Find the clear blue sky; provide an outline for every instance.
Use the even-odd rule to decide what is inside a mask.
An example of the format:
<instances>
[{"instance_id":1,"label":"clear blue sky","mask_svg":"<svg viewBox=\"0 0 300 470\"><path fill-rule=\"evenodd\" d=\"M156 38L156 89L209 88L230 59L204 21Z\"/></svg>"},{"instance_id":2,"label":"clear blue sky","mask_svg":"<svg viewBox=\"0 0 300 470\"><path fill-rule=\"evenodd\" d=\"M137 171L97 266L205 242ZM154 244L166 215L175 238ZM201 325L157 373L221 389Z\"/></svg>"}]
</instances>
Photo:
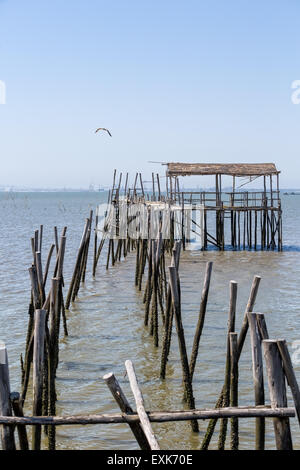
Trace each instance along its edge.
<instances>
[{"instance_id":1,"label":"clear blue sky","mask_svg":"<svg viewBox=\"0 0 300 470\"><path fill-rule=\"evenodd\" d=\"M300 0L184 0L50 0L0 0L0 79L7 84L7 103L0 106L0 185L13 185L55 187L88 187L90 183L106 185L110 183L113 169L145 172L145 179L153 170L163 173L165 168L146 163L150 161L225 162L275 162L282 172L281 182L283 187L300 187L300 106L291 103L291 83L300 78ZM93 132L99 126L110 128L113 137Z\"/></svg>"}]
</instances>

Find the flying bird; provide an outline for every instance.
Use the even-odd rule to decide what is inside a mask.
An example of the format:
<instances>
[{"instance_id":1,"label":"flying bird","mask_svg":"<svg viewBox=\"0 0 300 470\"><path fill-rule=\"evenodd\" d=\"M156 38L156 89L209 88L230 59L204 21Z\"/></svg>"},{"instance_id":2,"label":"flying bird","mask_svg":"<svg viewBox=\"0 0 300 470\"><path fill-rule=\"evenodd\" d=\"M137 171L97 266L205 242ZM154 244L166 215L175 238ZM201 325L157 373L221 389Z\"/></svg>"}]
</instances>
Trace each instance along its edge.
<instances>
[{"instance_id":1,"label":"flying bird","mask_svg":"<svg viewBox=\"0 0 300 470\"><path fill-rule=\"evenodd\" d=\"M95 133L96 133L101 130L104 131L106 131L109 135L111 138L112 136L109 130L105 128L99 128L97 129L96 129Z\"/></svg>"}]
</instances>

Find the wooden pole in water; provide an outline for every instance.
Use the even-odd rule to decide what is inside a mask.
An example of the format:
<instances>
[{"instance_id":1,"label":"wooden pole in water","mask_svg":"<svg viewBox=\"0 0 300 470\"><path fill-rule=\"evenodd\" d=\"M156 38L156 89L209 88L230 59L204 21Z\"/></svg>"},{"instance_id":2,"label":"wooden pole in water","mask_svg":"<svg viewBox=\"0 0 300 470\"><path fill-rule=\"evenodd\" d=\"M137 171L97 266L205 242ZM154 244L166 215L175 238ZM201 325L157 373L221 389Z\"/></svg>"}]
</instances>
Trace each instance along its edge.
<instances>
[{"instance_id":1,"label":"wooden pole in water","mask_svg":"<svg viewBox=\"0 0 300 470\"><path fill-rule=\"evenodd\" d=\"M37 252L38 251L38 247L39 243L38 242L39 236L39 232L40 231L36 230L34 236L34 252Z\"/></svg>"},{"instance_id":2,"label":"wooden pole in water","mask_svg":"<svg viewBox=\"0 0 300 470\"><path fill-rule=\"evenodd\" d=\"M59 245L58 242L58 235L57 226L55 226L54 229L55 246L56 248L56 254L58 254Z\"/></svg>"},{"instance_id":3,"label":"wooden pole in water","mask_svg":"<svg viewBox=\"0 0 300 470\"><path fill-rule=\"evenodd\" d=\"M57 278L52 278L51 293L49 317L49 333L48 356L48 377L49 403L49 415L56 415L56 389L55 384L56 370L58 362L59 336L60 310L59 300L60 292L60 280ZM55 437L56 433L55 426L48 426L48 450L55 450Z\"/></svg>"},{"instance_id":4,"label":"wooden pole in water","mask_svg":"<svg viewBox=\"0 0 300 470\"><path fill-rule=\"evenodd\" d=\"M265 339L269 339L269 337L266 323L264 314L260 313L257 313L255 314L257 326L259 333L261 341Z\"/></svg>"},{"instance_id":5,"label":"wooden pole in water","mask_svg":"<svg viewBox=\"0 0 300 470\"><path fill-rule=\"evenodd\" d=\"M124 194L126 197L127 192L128 180L129 174L127 171L126 176L126 177L124 189Z\"/></svg>"},{"instance_id":6,"label":"wooden pole in water","mask_svg":"<svg viewBox=\"0 0 300 470\"><path fill-rule=\"evenodd\" d=\"M240 210L238 210L238 249L240 249L241 245L240 227Z\"/></svg>"},{"instance_id":7,"label":"wooden pole in water","mask_svg":"<svg viewBox=\"0 0 300 470\"><path fill-rule=\"evenodd\" d=\"M27 392L30 374L31 365L33 356L33 343L34 321L34 310L35 310L41 307L38 285L36 270L34 264L29 270L30 277L31 281L31 287L33 303L33 309L29 308L29 319L27 333L26 341L25 354L24 369L22 375L22 404L24 404Z\"/></svg>"},{"instance_id":8,"label":"wooden pole in water","mask_svg":"<svg viewBox=\"0 0 300 470\"><path fill-rule=\"evenodd\" d=\"M196 362L198 354L200 340L203 328L205 317L209 290L211 277L212 272L213 262L207 262L206 267L205 277L202 292L200 306L200 310L197 324L194 339L191 356L189 369L190 371L190 378L192 382L195 369Z\"/></svg>"},{"instance_id":9,"label":"wooden pole in water","mask_svg":"<svg viewBox=\"0 0 300 470\"><path fill-rule=\"evenodd\" d=\"M159 174L155 175L157 176L157 180L158 192L158 199L160 202L161 198L161 190L160 183Z\"/></svg>"},{"instance_id":10,"label":"wooden pole in water","mask_svg":"<svg viewBox=\"0 0 300 470\"><path fill-rule=\"evenodd\" d=\"M169 266L170 282L175 319L176 328L178 337L180 354L182 367L183 377L183 381L185 389L185 396L190 409L195 409L195 403L193 393L192 383L191 379L186 348L183 325L182 324L181 314L180 299L179 295L178 286L179 281L176 267ZM192 430L195 432L199 432L198 423L193 421L191 422Z\"/></svg>"},{"instance_id":11,"label":"wooden pole in water","mask_svg":"<svg viewBox=\"0 0 300 470\"><path fill-rule=\"evenodd\" d=\"M122 413L128 414L132 414L134 413L119 383L112 372L103 376L103 379L111 392ZM140 423L128 423L139 445L142 450L151 450L151 447Z\"/></svg>"},{"instance_id":12,"label":"wooden pole in water","mask_svg":"<svg viewBox=\"0 0 300 470\"><path fill-rule=\"evenodd\" d=\"M9 371L7 350L3 343L0 347L0 416L12 416L12 412L10 398L10 390ZM15 450L15 446L14 431L13 427L2 425L1 428L1 434L2 450Z\"/></svg>"},{"instance_id":13,"label":"wooden pole in water","mask_svg":"<svg viewBox=\"0 0 300 470\"><path fill-rule=\"evenodd\" d=\"M225 376L222 399L221 407L228 407L230 403L230 375L231 371L230 352L230 333L233 333L235 329L236 305L237 299L237 291L238 285L236 281L232 280L230 283L230 294L229 307L228 322L227 345L226 357L225 370ZM224 450L226 441L228 418L221 418L220 429L218 444L218 450Z\"/></svg>"},{"instance_id":14,"label":"wooden pole in water","mask_svg":"<svg viewBox=\"0 0 300 470\"><path fill-rule=\"evenodd\" d=\"M97 248L98 242L98 223L99 217L98 212L98 208L97 206L95 220L94 239L94 247L93 266L93 277L94 277L96 273L97 261L97 256L98 246Z\"/></svg>"},{"instance_id":15,"label":"wooden pole in water","mask_svg":"<svg viewBox=\"0 0 300 470\"><path fill-rule=\"evenodd\" d=\"M243 212L243 217L244 215L243 220L243 250L245 250L246 243L245 239L246 241L246 209L244 209Z\"/></svg>"},{"instance_id":16,"label":"wooden pole in water","mask_svg":"<svg viewBox=\"0 0 300 470\"><path fill-rule=\"evenodd\" d=\"M299 386L295 374L288 348L285 340L277 340L277 343L281 357L283 366L284 372L287 378L288 383L292 393L298 420L300 425L300 395Z\"/></svg>"},{"instance_id":17,"label":"wooden pole in water","mask_svg":"<svg viewBox=\"0 0 300 470\"><path fill-rule=\"evenodd\" d=\"M36 252L35 255L35 263L37 275L38 284L40 299L42 305L44 303L45 297L44 284L42 268L41 256L41 252Z\"/></svg>"},{"instance_id":18,"label":"wooden pole in water","mask_svg":"<svg viewBox=\"0 0 300 470\"><path fill-rule=\"evenodd\" d=\"M242 327L239 335L238 342L238 357L239 359L241 353L246 336L248 329L248 312L252 312L253 310L257 295L259 286L261 279L261 277L256 275L253 280L250 293L244 316Z\"/></svg>"},{"instance_id":19,"label":"wooden pole in water","mask_svg":"<svg viewBox=\"0 0 300 470\"><path fill-rule=\"evenodd\" d=\"M252 312L254 307L255 302L261 277L259 276L255 276L252 284L250 293L244 316L244 318L240 333L238 340L238 345L237 349L238 359L239 360L242 350L248 329L248 320L247 316L248 312ZM204 450L208 449L217 421L217 419L211 419L208 425L206 433L204 437L201 445L201 449ZM224 386L218 398L215 406L217 408L221 407L223 402Z\"/></svg>"},{"instance_id":20,"label":"wooden pole in water","mask_svg":"<svg viewBox=\"0 0 300 470\"><path fill-rule=\"evenodd\" d=\"M237 333L233 332L234 333L229 333L230 349L230 362L231 366L230 385L230 406L234 407L238 407L238 340L237 342L238 337ZM239 443L238 426L238 418L234 417L231 420L231 450L238 450Z\"/></svg>"},{"instance_id":21,"label":"wooden pole in water","mask_svg":"<svg viewBox=\"0 0 300 470\"><path fill-rule=\"evenodd\" d=\"M143 397L139 387L137 379L133 365L131 361L127 360L125 363L125 365L130 385L136 404L137 412L140 419L141 426L143 430L152 451L153 450L160 450L160 448L152 429L148 416L145 410Z\"/></svg>"},{"instance_id":22,"label":"wooden pole in water","mask_svg":"<svg viewBox=\"0 0 300 470\"><path fill-rule=\"evenodd\" d=\"M255 220L254 237L254 248L256 251L257 247L257 211L255 208L254 214Z\"/></svg>"},{"instance_id":23,"label":"wooden pole in water","mask_svg":"<svg viewBox=\"0 0 300 470\"><path fill-rule=\"evenodd\" d=\"M46 264L45 269L43 280L43 288L45 289L46 284L49 270L51 260L52 256L55 246L56 245L52 244L49 251Z\"/></svg>"},{"instance_id":24,"label":"wooden pole in water","mask_svg":"<svg viewBox=\"0 0 300 470\"><path fill-rule=\"evenodd\" d=\"M20 395L18 392L12 392L10 395L10 399L14 413L15 416L20 417L24 417L23 410L21 402ZM18 436L19 440L20 450L29 450L29 446L28 442L26 426L21 424L17 425Z\"/></svg>"},{"instance_id":25,"label":"wooden pole in water","mask_svg":"<svg viewBox=\"0 0 300 470\"><path fill-rule=\"evenodd\" d=\"M152 280L152 273L153 269L152 256L152 245L153 241L150 239L148 242L148 277L146 289L145 308L144 326L148 326L149 318L149 313L152 294L152 287L153 289Z\"/></svg>"},{"instance_id":26,"label":"wooden pole in water","mask_svg":"<svg viewBox=\"0 0 300 470\"><path fill-rule=\"evenodd\" d=\"M155 323L157 316L157 294L156 283L155 268L156 258L155 254L156 252L157 244L156 240L152 240L152 246L151 244L152 254L152 292L151 303L151 307L150 314L151 312L150 323L150 335L155 337Z\"/></svg>"},{"instance_id":27,"label":"wooden pole in water","mask_svg":"<svg viewBox=\"0 0 300 470\"><path fill-rule=\"evenodd\" d=\"M281 357L276 340L264 340L263 343L264 354L268 379L269 389L272 408L287 407L287 402L284 371L283 370ZM290 429L289 418L274 418L273 420L276 444L277 450L293 450L291 434Z\"/></svg>"},{"instance_id":28,"label":"wooden pole in water","mask_svg":"<svg viewBox=\"0 0 300 470\"><path fill-rule=\"evenodd\" d=\"M170 284L169 284L168 288L168 292L167 294L169 299L169 290L170 292L170 299L171 305L169 323L167 340L166 344L167 348L167 355L166 359L168 359L169 351L170 353L171 338L173 327L173 323L174 309L172 303L172 296ZM181 247L181 243L180 241L176 241L173 249L172 252L171 266L176 267L177 272L178 274L179 268L180 259ZM178 283L178 290L180 296L180 286Z\"/></svg>"},{"instance_id":29,"label":"wooden pole in water","mask_svg":"<svg viewBox=\"0 0 300 470\"><path fill-rule=\"evenodd\" d=\"M255 397L255 406L265 405L264 387L263 368L262 350L260 335L256 319L256 314L248 312L248 319L250 330L251 345L252 359L252 368L254 385ZM264 418L256 418L256 450L264 450L265 440L265 422Z\"/></svg>"},{"instance_id":30,"label":"wooden pole in water","mask_svg":"<svg viewBox=\"0 0 300 470\"><path fill-rule=\"evenodd\" d=\"M152 320L153 328L154 344L157 348L159 341L158 334L158 287L159 265L161 253L162 241L162 234L163 233L159 232L157 240L153 245L153 252L152 256L153 260L153 276L152 309Z\"/></svg>"},{"instance_id":31,"label":"wooden pole in water","mask_svg":"<svg viewBox=\"0 0 300 470\"><path fill-rule=\"evenodd\" d=\"M169 283L166 295L166 300L165 319L163 340L162 345L161 366L160 371L160 375L161 379L165 379L166 373L166 367L168 359L168 356L170 348L173 321L173 310L171 288ZM176 241L175 247L173 251L173 256L171 262L171 266L175 266L178 271L180 252L181 244Z\"/></svg>"},{"instance_id":32,"label":"wooden pole in water","mask_svg":"<svg viewBox=\"0 0 300 470\"><path fill-rule=\"evenodd\" d=\"M152 201L155 201L156 197L155 199L155 186L154 173L152 173Z\"/></svg>"},{"instance_id":33,"label":"wooden pole in water","mask_svg":"<svg viewBox=\"0 0 300 470\"><path fill-rule=\"evenodd\" d=\"M36 310L35 313L34 338L33 361L33 416L40 416L42 412L43 377L44 356L45 334L45 328L46 310ZM32 436L32 450L40 450L41 440L41 426L38 425L33 427Z\"/></svg>"},{"instance_id":34,"label":"wooden pole in water","mask_svg":"<svg viewBox=\"0 0 300 470\"><path fill-rule=\"evenodd\" d=\"M88 231L89 225L89 219L86 219L86 220L83 233L79 247L79 248L75 265L67 297L65 305L65 308L68 309L72 300L74 300L74 289L76 294L76 284L78 283L78 279L77 278L81 275L77 272L79 271L82 259L83 252L85 245L86 236Z\"/></svg>"}]
</instances>

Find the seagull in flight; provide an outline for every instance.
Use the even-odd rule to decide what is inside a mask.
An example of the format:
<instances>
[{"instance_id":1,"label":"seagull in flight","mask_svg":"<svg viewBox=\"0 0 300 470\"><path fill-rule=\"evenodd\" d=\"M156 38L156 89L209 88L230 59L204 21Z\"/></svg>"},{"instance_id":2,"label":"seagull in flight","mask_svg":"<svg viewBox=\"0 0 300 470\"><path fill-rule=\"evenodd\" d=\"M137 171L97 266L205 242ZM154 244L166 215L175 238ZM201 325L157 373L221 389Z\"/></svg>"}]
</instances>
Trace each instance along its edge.
<instances>
[{"instance_id":1,"label":"seagull in flight","mask_svg":"<svg viewBox=\"0 0 300 470\"><path fill-rule=\"evenodd\" d=\"M109 135L111 138L112 136L109 130L105 128L99 128L97 129L96 129L95 133L96 133L101 130L104 131L106 131Z\"/></svg>"}]
</instances>

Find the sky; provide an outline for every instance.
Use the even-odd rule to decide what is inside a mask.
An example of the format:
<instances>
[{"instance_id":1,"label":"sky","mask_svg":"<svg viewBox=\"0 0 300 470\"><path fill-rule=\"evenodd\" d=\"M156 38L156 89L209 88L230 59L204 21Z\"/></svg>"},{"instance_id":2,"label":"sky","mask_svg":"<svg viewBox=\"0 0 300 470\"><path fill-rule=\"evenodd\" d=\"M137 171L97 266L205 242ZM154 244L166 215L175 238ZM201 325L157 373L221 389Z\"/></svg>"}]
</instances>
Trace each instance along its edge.
<instances>
[{"instance_id":1,"label":"sky","mask_svg":"<svg viewBox=\"0 0 300 470\"><path fill-rule=\"evenodd\" d=\"M152 171L164 174L166 168L148 161L166 162L171 161L216 163L229 162L274 162L281 171L281 187L300 188L300 140L299 136L300 106L292 103L292 83L300 78L300 0L141 0L0 0L0 100L4 82L6 89L5 104L0 104L0 186L45 187L87 187L91 184L105 186L111 184L113 169L134 174L139 171L148 179ZM103 132L95 133L97 127L108 127L113 137Z\"/></svg>"}]
</instances>

